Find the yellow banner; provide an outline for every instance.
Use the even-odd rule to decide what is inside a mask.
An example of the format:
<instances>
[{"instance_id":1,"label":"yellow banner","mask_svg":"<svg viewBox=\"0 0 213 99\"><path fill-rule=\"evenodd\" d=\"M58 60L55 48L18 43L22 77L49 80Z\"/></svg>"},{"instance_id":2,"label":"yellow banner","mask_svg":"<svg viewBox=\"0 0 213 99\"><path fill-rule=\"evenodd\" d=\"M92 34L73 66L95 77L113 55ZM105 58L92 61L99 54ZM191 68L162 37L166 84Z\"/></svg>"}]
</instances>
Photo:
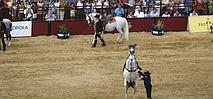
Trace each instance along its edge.
<instances>
[{"instance_id":1,"label":"yellow banner","mask_svg":"<svg viewBox=\"0 0 213 99\"><path fill-rule=\"evenodd\" d=\"M193 33L198 32L210 32L211 30L210 31L210 26L213 26L213 16L189 16L188 18L189 32Z\"/></svg>"}]
</instances>

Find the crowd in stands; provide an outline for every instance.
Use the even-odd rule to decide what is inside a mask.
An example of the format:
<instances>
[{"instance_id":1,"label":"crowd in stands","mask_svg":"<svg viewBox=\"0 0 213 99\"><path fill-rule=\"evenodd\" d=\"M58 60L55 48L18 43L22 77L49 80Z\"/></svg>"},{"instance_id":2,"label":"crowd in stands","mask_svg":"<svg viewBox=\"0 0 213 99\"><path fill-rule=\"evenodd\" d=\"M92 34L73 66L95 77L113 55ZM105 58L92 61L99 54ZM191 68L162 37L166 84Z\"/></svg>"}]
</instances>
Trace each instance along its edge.
<instances>
[{"instance_id":1,"label":"crowd in stands","mask_svg":"<svg viewBox=\"0 0 213 99\"><path fill-rule=\"evenodd\" d=\"M45 21L43 20L50 21L58 20L75 19L85 19L85 13L97 12L102 14L103 15L113 14L115 16L120 16L130 18L139 18L162 17L177 17L193 15L205 15L212 14L212 13L208 8L208 3L212 1L206 0L11 0L8 2L6 2L5 7L9 9L9 15L11 16L12 20L26 20Z\"/></svg>"}]
</instances>

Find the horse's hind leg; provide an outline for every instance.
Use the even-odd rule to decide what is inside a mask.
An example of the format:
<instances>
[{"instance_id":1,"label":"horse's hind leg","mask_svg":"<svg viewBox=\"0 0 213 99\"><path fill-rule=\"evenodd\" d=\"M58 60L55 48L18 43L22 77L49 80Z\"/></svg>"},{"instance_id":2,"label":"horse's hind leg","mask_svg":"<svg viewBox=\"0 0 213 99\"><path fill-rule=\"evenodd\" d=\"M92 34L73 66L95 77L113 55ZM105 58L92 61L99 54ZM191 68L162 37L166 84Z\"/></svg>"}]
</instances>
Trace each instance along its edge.
<instances>
[{"instance_id":1,"label":"horse's hind leg","mask_svg":"<svg viewBox=\"0 0 213 99\"><path fill-rule=\"evenodd\" d=\"M123 33L125 33L121 30L123 29L117 29L118 33L119 32L117 40L118 43L121 43L123 38Z\"/></svg>"},{"instance_id":2,"label":"horse's hind leg","mask_svg":"<svg viewBox=\"0 0 213 99\"><path fill-rule=\"evenodd\" d=\"M4 51L6 51L6 45L4 39L5 38L2 38L3 50Z\"/></svg>"},{"instance_id":3,"label":"horse's hind leg","mask_svg":"<svg viewBox=\"0 0 213 99\"><path fill-rule=\"evenodd\" d=\"M136 92L137 89L135 85L134 87L133 90L134 88L133 93L133 99L136 99L136 94L135 96Z\"/></svg>"},{"instance_id":4,"label":"horse's hind leg","mask_svg":"<svg viewBox=\"0 0 213 99\"><path fill-rule=\"evenodd\" d=\"M123 86L125 87L125 99L128 99L128 87L127 86Z\"/></svg>"},{"instance_id":5,"label":"horse's hind leg","mask_svg":"<svg viewBox=\"0 0 213 99\"><path fill-rule=\"evenodd\" d=\"M6 51L6 45L4 40L4 34L3 33L0 33L0 37L2 41L2 45L3 45L3 51ZM1 46L0 46L0 49L1 49ZM1 45L1 44L0 44Z\"/></svg>"}]
</instances>

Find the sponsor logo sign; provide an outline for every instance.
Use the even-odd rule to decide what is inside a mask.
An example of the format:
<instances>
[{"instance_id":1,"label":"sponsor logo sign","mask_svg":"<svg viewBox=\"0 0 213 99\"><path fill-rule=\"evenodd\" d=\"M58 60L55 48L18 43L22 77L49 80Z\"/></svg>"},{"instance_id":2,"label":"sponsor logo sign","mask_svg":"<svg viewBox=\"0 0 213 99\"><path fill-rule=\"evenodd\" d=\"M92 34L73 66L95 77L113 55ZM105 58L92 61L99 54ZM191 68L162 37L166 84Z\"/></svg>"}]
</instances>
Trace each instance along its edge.
<instances>
[{"instance_id":1,"label":"sponsor logo sign","mask_svg":"<svg viewBox=\"0 0 213 99\"><path fill-rule=\"evenodd\" d=\"M32 36L32 21L22 21L18 22L12 22L12 27L11 36L14 37L21 37Z\"/></svg>"},{"instance_id":2,"label":"sponsor logo sign","mask_svg":"<svg viewBox=\"0 0 213 99\"><path fill-rule=\"evenodd\" d=\"M199 32L210 32L211 31L210 27L213 26L213 16L189 16L189 21L188 19L189 25L188 23L189 27L189 31L192 33Z\"/></svg>"}]
</instances>

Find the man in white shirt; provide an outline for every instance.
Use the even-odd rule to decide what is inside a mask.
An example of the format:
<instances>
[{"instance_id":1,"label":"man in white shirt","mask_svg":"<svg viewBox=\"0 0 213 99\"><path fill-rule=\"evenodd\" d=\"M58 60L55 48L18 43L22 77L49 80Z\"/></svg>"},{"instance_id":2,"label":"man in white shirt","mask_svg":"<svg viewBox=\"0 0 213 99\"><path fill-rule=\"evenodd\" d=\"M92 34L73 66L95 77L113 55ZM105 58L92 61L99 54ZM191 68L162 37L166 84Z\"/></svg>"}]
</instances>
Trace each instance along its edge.
<instances>
[{"instance_id":1,"label":"man in white shirt","mask_svg":"<svg viewBox=\"0 0 213 99\"><path fill-rule=\"evenodd\" d=\"M160 14L157 10L158 9L154 8L150 11L150 17L159 17L159 13Z\"/></svg>"},{"instance_id":2,"label":"man in white shirt","mask_svg":"<svg viewBox=\"0 0 213 99\"><path fill-rule=\"evenodd\" d=\"M145 17L144 13L140 7L138 6L136 6L135 12L133 16L137 18L144 18Z\"/></svg>"},{"instance_id":3,"label":"man in white shirt","mask_svg":"<svg viewBox=\"0 0 213 99\"><path fill-rule=\"evenodd\" d=\"M194 9L192 13L190 13L190 16L198 16L198 14Z\"/></svg>"},{"instance_id":4,"label":"man in white shirt","mask_svg":"<svg viewBox=\"0 0 213 99\"><path fill-rule=\"evenodd\" d=\"M31 6L32 5L27 5L27 8L24 10L25 20L31 20L31 22L33 18L33 14L34 14L32 9Z\"/></svg>"},{"instance_id":5,"label":"man in white shirt","mask_svg":"<svg viewBox=\"0 0 213 99\"><path fill-rule=\"evenodd\" d=\"M168 11L164 11L166 12L161 16L164 17L170 17L170 15Z\"/></svg>"}]
</instances>

